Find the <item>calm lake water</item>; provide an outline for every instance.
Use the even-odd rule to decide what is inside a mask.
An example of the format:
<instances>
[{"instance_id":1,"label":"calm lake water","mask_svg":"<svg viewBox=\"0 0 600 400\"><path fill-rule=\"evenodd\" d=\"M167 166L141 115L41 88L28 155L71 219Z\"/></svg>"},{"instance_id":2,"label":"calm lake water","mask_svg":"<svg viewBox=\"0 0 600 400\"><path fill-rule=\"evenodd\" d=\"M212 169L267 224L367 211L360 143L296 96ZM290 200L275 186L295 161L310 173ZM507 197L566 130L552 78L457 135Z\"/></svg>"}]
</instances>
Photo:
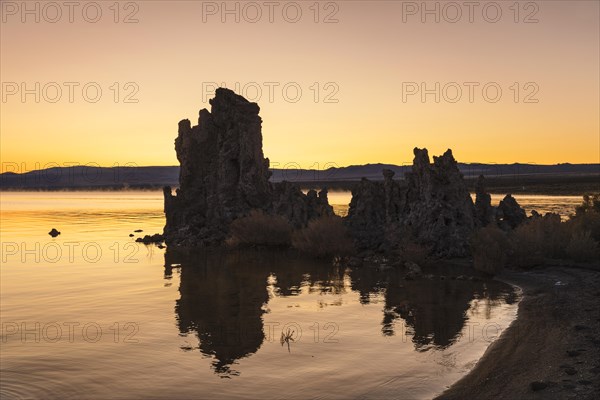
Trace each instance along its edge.
<instances>
[{"instance_id":1,"label":"calm lake water","mask_svg":"<svg viewBox=\"0 0 600 400\"><path fill-rule=\"evenodd\" d=\"M454 280L448 277L464 273L449 266L436 266L448 278L405 281L401 270L367 268L353 269L304 258L289 252L225 251L181 255L133 242L136 236L163 231L162 194L155 192L0 193L2 259L0 275L2 331L0 357L0 398L290 398L294 399L317 398L432 398L469 371L500 331L508 326L517 313L517 295L512 287L493 281ZM549 197L532 197L531 204L567 209L571 206ZM344 194L332 193L330 199L343 211ZM63 233L54 240L46 233L54 227ZM290 343L281 343L282 331L291 335ZM128 237L136 228L145 231Z\"/></svg>"},{"instance_id":2,"label":"calm lake water","mask_svg":"<svg viewBox=\"0 0 600 400\"><path fill-rule=\"evenodd\" d=\"M575 207L582 203L582 196L559 196L537 195L512 195L530 216L533 209L542 214L550 212L557 213L564 219L575 212ZM352 197L350 191L330 191L328 195L330 202L333 206L336 213L343 216L347 215L348 209L348 205ZM503 199L505 195L491 194L491 201L493 206L497 206L499 202ZM476 195L471 194L474 201Z\"/></svg>"}]
</instances>

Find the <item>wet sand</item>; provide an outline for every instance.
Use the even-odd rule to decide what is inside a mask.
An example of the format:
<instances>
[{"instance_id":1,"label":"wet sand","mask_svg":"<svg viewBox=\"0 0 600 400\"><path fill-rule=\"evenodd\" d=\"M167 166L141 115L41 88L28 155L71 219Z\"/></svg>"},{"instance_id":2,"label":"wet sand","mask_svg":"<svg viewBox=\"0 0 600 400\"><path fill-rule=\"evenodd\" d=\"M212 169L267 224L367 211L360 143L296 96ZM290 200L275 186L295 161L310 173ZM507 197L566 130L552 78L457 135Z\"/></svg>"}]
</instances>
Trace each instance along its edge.
<instances>
[{"instance_id":1,"label":"wet sand","mask_svg":"<svg viewBox=\"0 0 600 400\"><path fill-rule=\"evenodd\" d=\"M471 372L440 395L437 399L571 399L600 399L600 265L575 267L554 265L525 272L506 271L499 279L523 288L523 298L519 305L518 317L489 348Z\"/></svg>"}]
</instances>

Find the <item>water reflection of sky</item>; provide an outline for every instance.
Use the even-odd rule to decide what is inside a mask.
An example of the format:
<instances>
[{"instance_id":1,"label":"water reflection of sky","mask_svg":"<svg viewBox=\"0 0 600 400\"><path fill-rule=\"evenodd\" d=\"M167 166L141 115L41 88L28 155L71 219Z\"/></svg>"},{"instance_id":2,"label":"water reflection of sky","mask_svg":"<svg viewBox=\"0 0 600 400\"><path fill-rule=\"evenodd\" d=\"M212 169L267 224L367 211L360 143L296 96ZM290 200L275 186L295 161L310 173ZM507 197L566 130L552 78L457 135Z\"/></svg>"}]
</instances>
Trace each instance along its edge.
<instances>
[{"instance_id":1,"label":"water reflection of sky","mask_svg":"<svg viewBox=\"0 0 600 400\"><path fill-rule=\"evenodd\" d=\"M303 337L314 341L317 329L324 340L332 340L340 350L351 352L361 347L381 349L368 340L369 336L382 344L388 339L398 347L394 351L404 354L432 351L445 352L462 339L467 343L475 339L473 329L466 329L469 321L484 325L484 321L494 320L505 305L515 305L516 296L511 287L494 281L457 280L450 277L405 281L403 270L389 269L382 271L371 268L352 269L297 257L288 253L265 253L251 251L225 255L220 253L186 255L166 254L165 278L170 279L173 273L172 263L177 265L176 270L180 278L180 296L175 307L180 332L188 337L186 350L198 350L203 354L212 358L212 368L216 374L232 377L244 372L238 362L259 352L262 345L278 339L282 331L302 332ZM348 336L339 321L349 318L355 319L349 324L357 336ZM322 320L318 315L324 310L335 317L330 320ZM307 351L292 341L291 352ZM189 334L198 338L197 346L189 345ZM370 358L386 358L379 351Z\"/></svg>"},{"instance_id":2,"label":"water reflection of sky","mask_svg":"<svg viewBox=\"0 0 600 400\"><path fill-rule=\"evenodd\" d=\"M50 392L65 398L108 398L119 392L123 398L139 397L188 398L208 393L214 398L258 397L262 398L353 397L394 397L400 391L410 398L429 398L462 376L477 360L489 344L481 328L492 323L506 328L516 313L513 294L499 283L450 279L464 273L439 265L436 274L446 275L446 279L404 281L403 270L350 269L282 252L233 252L179 256L133 242L132 231L142 229L136 236L163 230L162 199L154 193L135 194L45 193L2 193L2 240L30 253L2 254L0 310L4 321L31 324L95 323L103 327L104 334L98 342L83 341L80 334L71 342L63 331L65 339L56 342L21 340L20 335L10 335L2 345L2 387L28 397L46 398ZM117 322L122 329L128 322L137 326L136 343L123 342L127 332L122 331L117 344L110 329ZM102 252L99 258L86 258L81 249L92 244ZM44 250L63 249L62 257L47 261ZM282 331L293 331L289 350L280 341ZM63 234L53 239L46 233L54 226ZM71 247L76 253L72 261L66 254Z\"/></svg>"}]
</instances>

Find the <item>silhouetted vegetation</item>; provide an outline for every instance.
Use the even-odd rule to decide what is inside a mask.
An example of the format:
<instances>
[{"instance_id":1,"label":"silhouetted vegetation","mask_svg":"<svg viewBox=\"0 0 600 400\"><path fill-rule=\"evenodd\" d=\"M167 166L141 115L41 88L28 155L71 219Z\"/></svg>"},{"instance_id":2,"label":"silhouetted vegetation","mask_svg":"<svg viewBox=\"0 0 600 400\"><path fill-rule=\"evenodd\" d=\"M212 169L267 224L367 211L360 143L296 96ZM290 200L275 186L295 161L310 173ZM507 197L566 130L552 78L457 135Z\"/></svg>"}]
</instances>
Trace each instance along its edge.
<instances>
[{"instance_id":1,"label":"silhouetted vegetation","mask_svg":"<svg viewBox=\"0 0 600 400\"><path fill-rule=\"evenodd\" d=\"M511 263L516 266L525 267L541 264L545 258L563 258L565 246L570 238L565 225L558 214L549 213L541 217L537 217L530 219L516 228L512 233L510 239L510 243L512 251Z\"/></svg>"},{"instance_id":2,"label":"silhouetted vegetation","mask_svg":"<svg viewBox=\"0 0 600 400\"><path fill-rule=\"evenodd\" d=\"M510 245L506 233L496 226L491 224L486 227L479 229L473 236L471 240L471 249L473 257L474 268L478 270L492 275L501 271L505 266Z\"/></svg>"},{"instance_id":3,"label":"silhouetted vegetation","mask_svg":"<svg viewBox=\"0 0 600 400\"><path fill-rule=\"evenodd\" d=\"M592 239L589 231L582 232L576 232L572 237L566 248L566 253L571 260L578 261L587 261L598 260L600 256L598 249L598 243Z\"/></svg>"},{"instance_id":4,"label":"silhouetted vegetation","mask_svg":"<svg viewBox=\"0 0 600 400\"><path fill-rule=\"evenodd\" d=\"M337 256L343 256L351 254L354 248L352 240L347 229L343 223L342 218L337 216L324 216L310 221L307 227L294 232L292 236L292 243L293 247L308 254L312 254L318 257Z\"/></svg>"},{"instance_id":5,"label":"silhouetted vegetation","mask_svg":"<svg viewBox=\"0 0 600 400\"><path fill-rule=\"evenodd\" d=\"M579 232L583 232L587 231L590 232L591 238L600 243L600 194L595 194L591 195L587 194L583 196L584 200L581 206L577 207L576 212L567 222L569 229L572 234Z\"/></svg>"},{"instance_id":6,"label":"silhouetted vegetation","mask_svg":"<svg viewBox=\"0 0 600 400\"><path fill-rule=\"evenodd\" d=\"M582 205L578 207L576 213L566 221L562 222L558 214L549 213L543 216L533 216L510 232L505 233L493 225L477 230L473 236L471 242L475 268L490 273L498 272L505 263L517 267L530 267L543 264L547 259L564 259L579 262L598 261L600 258L600 194L584 195Z\"/></svg>"},{"instance_id":7,"label":"silhouetted vegetation","mask_svg":"<svg viewBox=\"0 0 600 400\"><path fill-rule=\"evenodd\" d=\"M230 226L230 236L227 240L227 244L233 246L289 246L291 242L291 235L292 229L288 221L284 217L267 214L261 210L252 210L248 216L240 218L232 222Z\"/></svg>"}]
</instances>

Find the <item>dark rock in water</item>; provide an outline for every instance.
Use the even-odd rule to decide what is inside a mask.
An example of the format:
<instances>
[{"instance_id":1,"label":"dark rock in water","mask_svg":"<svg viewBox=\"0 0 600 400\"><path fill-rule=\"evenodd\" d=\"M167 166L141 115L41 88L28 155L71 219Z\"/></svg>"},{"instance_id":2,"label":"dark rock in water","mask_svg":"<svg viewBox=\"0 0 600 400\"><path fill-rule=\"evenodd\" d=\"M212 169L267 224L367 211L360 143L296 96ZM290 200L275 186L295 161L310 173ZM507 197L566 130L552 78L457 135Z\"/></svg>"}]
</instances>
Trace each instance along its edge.
<instances>
[{"instance_id":1,"label":"dark rock in water","mask_svg":"<svg viewBox=\"0 0 600 400\"><path fill-rule=\"evenodd\" d=\"M143 232L143 230L142 229L138 229L133 232L138 233Z\"/></svg>"},{"instance_id":2,"label":"dark rock in water","mask_svg":"<svg viewBox=\"0 0 600 400\"><path fill-rule=\"evenodd\" d=\"M565 372L569 375L573 375L577 374L577 370L575 368L571 367L567 367L565 370Z\"/></svg>"},{"instance_id":3,"label":"dark rock in water","mask_svg":"<svg viewBox=\"0 0 600 400\"><path fill-rule=\"evenodd\" d=\"M480 226L486 226L495 220L495 208L491 204L491 195L486 192L485 185L485 179L483 175L480 175L477 180L475 188L476 197L475 204L475 213L479 222Z\"/></svg>"},{"instance_id":4,"label":"dark rock in water","mask_svg":"<svg viewBox=\"0 0 600 400\"><path fill-rule=\"evenodd\" d=\"M405 279L408 280L414 280L422 276L422 271L419 265L413 262L409 261L405 263L405 266L407 270L407 274L405 275Z\"/></svg>"},{"instance_id":5,"label":"dark rock in water","mask_svg":"<svg viewBox=\"0 0 600 400\"><path fill-rule=\"evenodd\" d=\"M427 150L415 148L412 172L406 173L406 181L393 181L393 171L384 170L384 182L374 182L364 179L353 189L347 222L359 247L375 249L393 246L397 239L408 232L418 244L431 246L433 253L438 256L463 256L469 253L468 239L477 225L474 206L463 177L450 150L439 157L434 157L434 162L430 163Z\"/></svg>"},{"instance_id":6,"label":"dark rock in water","mask_svg":"<svg viewBox=\"0 0 600 400\"><path fill-rule=\"evenodd\" d=\"M158 243L162 243L164 240L164 236L160 234L155 234L153 235L146 235L142 238L138 238L137 237L136 242L140 242L146 244Z\"/></svg>"},{"instance_id":7,"label":"dark rock in water","mask_svg":"<svg viewBox=\"0 0 600 400\"><path fill-rule=\"evenodd\" d=\"M533 391L537 391L542 390L548 387L548 383L543 381L535 381L530 383L530 387Z\"/></svg>"},{"instance_id":8,"label":"dark rock in water","mask_svg":"<svg viewBox=\"0 0 600 400\"><path fill-rule=\"evenodd\" d=\"M310 219L323 215L333 215L333 208L328 204L326 190L319 193L312 191L305 196L298 187L287 182L276 184L270 182L269 160L263 156L262 145L261 119L259 115L259 106L225 88L218 88L214 98L210 100L211 110L202 109L199 114L198 126L192 126L189 120L180 121L175 147L180 165L179 188L173 196L170 186L164 188L164 210L166 215L165 238L168 244L188 246L219 245L226 239L230 223L235 219L248 215L251 210L261 210L268 214L276 214L286 217L295 228L305 226Z\"/></svg>"},{"instance_id":9,"label":"dark rock in water","mask_svg":"<svg viewBox=\"0 0 600 400\"><path fill-rule=\"evenodd\" d=\"M502 229L507 230L513 229L515 228L527 219L525 210L520 207L517 201L513 198L511 194L507 194L500 202L497 208L496 216L496 220L498 224Z\"/></svg>"},{"instance_id":10,"label":"dark rock in water","mask_svg":"<svg viewBox=\"0 0 600 400\"><path fill-rule=\"evenodd\" d=\"M60 232L54 228L52 228L52 229L48 234L53 237L56 237L62 233Z\"/></svg>"},{"instance_id":11,"label":"dark rock in water","mask_svg":"<svg viewBox=\"0 0 600 400\"><path fill-rule=\"evenodd\" d=\"M580 355L580 352L576 350L568 350L567 353L568 356L571 357L576 357Z\"/></svg>"}]
</instances>

